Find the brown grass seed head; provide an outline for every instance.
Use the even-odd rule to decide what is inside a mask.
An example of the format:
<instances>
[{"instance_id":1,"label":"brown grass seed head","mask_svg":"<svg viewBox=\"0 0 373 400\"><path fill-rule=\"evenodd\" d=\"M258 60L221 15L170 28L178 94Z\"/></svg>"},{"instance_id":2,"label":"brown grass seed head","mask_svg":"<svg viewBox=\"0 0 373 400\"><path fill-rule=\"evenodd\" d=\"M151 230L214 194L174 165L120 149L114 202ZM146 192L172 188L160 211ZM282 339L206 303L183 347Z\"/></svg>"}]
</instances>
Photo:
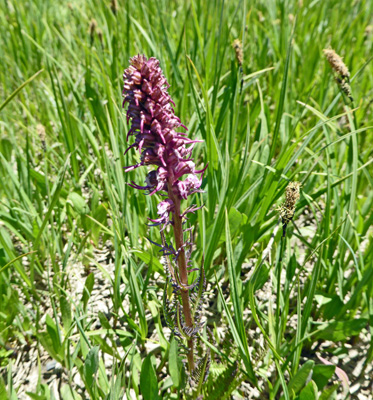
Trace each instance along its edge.
<instances>
[{"instance_id":1,"label":"brown grass seed head","mask_svg":"<svg viewBox=\"0 0 373 400\"><path fill-rule=\"evenodd\" d=\"M333 70L337 73L343 78L348 78L350 77L350 73L342 58L332 49L324 49L323 51L327 59Z\"/></svg>"},{"instance_id":2,"label":"brown grass seed head","mask_svg":"<svg viewBox=\"0 0 373 400\"><path fill-rule=\"evenodd\" d=\"M240 67L243 63L243 53L242 44L241 40L237 39L235 39L232 44L233 49L234 48L237 61Z\"/></svg>"},{"instance_id":3,"label":"brown grass seed head","mask_svg":"<svg viewBox=\"0 0 373 400\"><path fill-rule=\"evenodd\" d=\"M295 211L295 207L296 203L300 197L300 192L301 182L290 182L286 188L285 195L285 201L278 209L283 224L288 224L292 219L294 215Z\"/></svg>"}]
</instances>

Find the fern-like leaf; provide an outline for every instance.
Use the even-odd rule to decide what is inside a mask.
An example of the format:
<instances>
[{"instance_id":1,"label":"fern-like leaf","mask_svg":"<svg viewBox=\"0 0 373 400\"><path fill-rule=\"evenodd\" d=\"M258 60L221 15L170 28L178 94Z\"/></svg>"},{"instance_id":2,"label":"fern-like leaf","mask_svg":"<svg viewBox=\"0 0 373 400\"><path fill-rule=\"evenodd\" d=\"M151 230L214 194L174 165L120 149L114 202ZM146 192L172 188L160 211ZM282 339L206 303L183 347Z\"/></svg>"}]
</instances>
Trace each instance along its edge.
<instances>
[{"instance_id":1,"label":"fern-like leaf","mask_svg":"<svg viewBox=\"0 0 373 400\"><path fill-rule=\"evenodd\" d=\"M218 367L214 365L211 369L211 373L207 382L204 388L204 400L225 400L229 399L233 391L238 387L239 387L243 380L243 375L239 371L237 363L224 368Z\"/></svg>"}]
</instances>

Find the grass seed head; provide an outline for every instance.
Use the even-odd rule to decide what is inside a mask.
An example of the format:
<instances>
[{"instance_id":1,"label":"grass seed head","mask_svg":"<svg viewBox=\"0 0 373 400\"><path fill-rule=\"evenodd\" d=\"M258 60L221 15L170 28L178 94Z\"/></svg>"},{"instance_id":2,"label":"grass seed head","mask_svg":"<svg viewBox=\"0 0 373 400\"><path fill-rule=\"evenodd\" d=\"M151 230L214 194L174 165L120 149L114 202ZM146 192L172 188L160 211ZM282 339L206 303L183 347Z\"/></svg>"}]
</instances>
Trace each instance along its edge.
<instances>
[{"instance_id":1,"label":"grass seed head","mask_svg":"<svg viewBox=\"0 0 373 400\"><path fill-rule=\"evenodd\" d=\"M46 133L45 128L42 124L38 124L36 127L36 130L39 137L41 141L43 149L45 152L46 146Z\"/></svg>"},{"instance_id":2,"label":"grass seed head","mask_svg":"<svg viewBox=\"0 0 373 400\"><path fill-rule=\"evenodd\" d=\"M295 211L295 207L296 203L300 197L300 192L301 182L290 182L286 188L285 197L285 202L278 208L283 224L288 224L292 219L294 215Z\"/></svg>"},{"instance_id":3,"label":"grass seed head","mask_svg":"<svg viewBox=\"0 0 373 400\"><path fill-rule=\"evenodd\" d=\"M234 48L237 61L240 67L242 66L243 62L243 54L242 43L239 39L235 39L232 44L233 49Z\"/></svg>"},{"instance_id":4,"label":"grass seed head","mask_svg":"<svg viewBox=\"0 0 373 400\"><path fill-rule=\"evenodd\" d=\"M353 101L352 93L351 91L351 87L348 81L349 80L344 79L338 80L337 78L337 83L338 83L341 89L350 100Z\"/></svg>"},{"instance_id":5,"label":"grass seed head","mask_svg":"<svg viewBox=\"0 0 373 400\"><path fill-rule=\"evenodd\" d=\"M92 41L94 37L94 36L97 26L97 21L94 19L92 19L89 26L89 32L91 39Z\"/></svg>"},{"instance_id":6,"label":"grass seed head","mask_svg":"<svg viewBox=\"0 0 373 400\"><path fill-rule=\"evenodd\" d=\"M343 78L348 78L350 77L350 73L342 58L332 49L324 49L323 51L327 59L333 70Z\"/></svg>"},{"instance_id":7,"label":"grass seed head","mask_svg":"<svg viewBox=\"0 0 373 400\"><path fill-rule=\"evenodd\" d=\"M41 124L37 124L36 129L37 133L39 137L42 142L45 142L46 134L45 127Z\"/></svg>"},{"instance_id":8,"label":"grass seed head","mask_svg":"<svg viewBox=\"0 0 373 400\"><path fill-rule=\"evenodd\" d=\"M103 33L101 29L99 27L97 30L97 35L99 40L101 44L102 46L103 44Z\"/></svg>"},{"instance_id":9,"label":"grass seed head","mask_svg":"<svg viewBox=\"0 0 373 400\"><path fill-rule=\"evenodd\" d=\"M323 51L328 61L332 68L335 72L335 79L343 93L352 101L353 101L350 84L349 83L350 73L342 58L332 49L324 49Z\"/></svg>"},{"instance_id":10,"label":"grass seed head","mask_svg":"<svg viewBox=\"0 0 373 400\"><path fill-rule=\"evenodd\" d=\"M111 4L110 6L112 11L114 15L117 15L118 9L118 4L117 0L111 0Z\"/></svg>"}]
</instances>

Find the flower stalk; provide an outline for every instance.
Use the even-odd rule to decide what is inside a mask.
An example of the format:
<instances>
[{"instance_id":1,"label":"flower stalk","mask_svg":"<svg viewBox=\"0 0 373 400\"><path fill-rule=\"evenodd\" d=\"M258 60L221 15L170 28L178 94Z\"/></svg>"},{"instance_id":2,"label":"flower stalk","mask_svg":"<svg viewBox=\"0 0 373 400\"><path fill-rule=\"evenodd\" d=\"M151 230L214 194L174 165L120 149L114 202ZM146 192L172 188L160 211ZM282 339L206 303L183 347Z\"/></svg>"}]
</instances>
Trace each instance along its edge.
<instances>
[{"instance_id":1,"label":"flower stalk","mask_svg":"<svg viewBox=\"0 0 373 400\"><path fill-rule=\"evenodd\" d=\"M192 238L186 238L192 227L187 228L188 214L196 212L200 207L193 205L182 210L182 201L187 199L195 193L201 192L202 178L207 166L200 170L196 170L191 154L195 144L202 141L189 139L186 133L178 131L182 129L187 130L173 110L174 103L167 91L169 85L159 65L159 61L154 58L147 59L144 55L137 55L130 60L130 65L124 72L123 106L128 103L127 114L127 122L132 122L127 138L134 136L136 141L126 149L137 149L140 155L140 161L133 165L126 167L124 171L128 172L142 166L155 166L147 175L143 187L134 182L128 183L131 187L141 190L151 196L158 192L167 197L157 205L158 218L150 219L152 226L159 226L162 240L162 244L153 243L161 248L164 257L167 282L165 286L164 301L165 320L177 338L186 344L188 368L191 377L199 364L195 360L194 345L197 334L204 324L200 322L205 279L203 267L193 268L191 257L193 243ZM174 246L166 241L164 233L168 227L173 233ZM199 269L199 277L190 283L188 274ZM167 297L168 281L172 286L173 291L172 300Z\"/></svg>"},{"instance_id":2,"label":"flower stalk","mask_svg":"<svg viewBox=\"0 0 373 400\"><path fill-rule=\"evenodd\" d=\"M169 181L168 186L168 193L175 206L175 210L173 218L174 235L176 247L179 251L178 258L178 263L180 278L182 285L188 286L188 275L187 266L184 248L184 243L181 214L180 201L173 193L172 188ZM181 288L180 294L182 299L183 312L185 319L186 326L192 329L194 323L191 311L189 295L189 290ZM189 371L191 372L195 369L194 358L194 342L192 339L188 339L187 343L188 351L187 355Z\"/></svg>"}]
</instances>

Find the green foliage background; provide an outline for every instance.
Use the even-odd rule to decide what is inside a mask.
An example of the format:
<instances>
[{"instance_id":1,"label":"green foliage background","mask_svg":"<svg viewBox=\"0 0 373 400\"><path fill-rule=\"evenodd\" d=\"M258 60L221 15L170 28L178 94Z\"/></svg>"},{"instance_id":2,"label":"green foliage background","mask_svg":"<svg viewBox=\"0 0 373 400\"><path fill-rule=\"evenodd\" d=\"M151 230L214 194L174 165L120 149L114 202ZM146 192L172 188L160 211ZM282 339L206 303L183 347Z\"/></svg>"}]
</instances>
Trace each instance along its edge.
<instances>
[{"instance_id":1,"label":"green foliage background","mask_svg":"<svg viewBox=\"0 0 373 400\"><path fill-rule=\"evenodd\" d=\"M117 399L122 395L150 398L179 398L184 381L176 345L163 331L160 295L165 277L157 249L144 239L159 241L158 229L146 227L147 218L156 216L157 196L147 197L124 184L132 180L142 185L146 171L136 170L124 175L123 167L137 161L135 151L124 156L128 126L121 106L122 72L131 56L140 52L159 59L176 105L175 112L188 127L190 136L206 140L194 152L197 167L210 163L203 184L206 193L196 196L195 202L206 206L189 220L196 228L195 264L200 265L204 253L206 273L216 302L209 320L217 340L213 354L216 361L205 389L205 398L217 398L216 382L225 382L227 399L233 389L244 397L242 381L258 384L264 398L317 398L326 384L332 398L341 387L332 385L334 368L324 370L315 355L319 346L329 340L325 358L338 354L342 363L346 347L363 333L368 338L367 351L360 351L367 367L373 359L372 327L373 323L372 159L373 41L373 2L329 0L211 1L140 0L119 2L80 0L68 2L37 0L24 1L0 0L0 250L0 397L16 399L18 388L12 385L13 347L35 343L63 366L67 379L61 397L67 399L84 397ZM296 180L302 183L301 198L296 208L295 223L288 226L286 239L281 240L281 227L275 237L270 259L261 260L278 220L276 207L281 203L287 182ZM110 283L114 318L88 313L87 307L97 271L102 271ZM353 104L341 94L321 50L330 46L341 55L350 70ZM65 272L77 262L87 274L83 298L73 301L69 291L71 276ZM95 251L110 242L115 265L114 276L105 275L105 266L95 260ZM237 37L243 41L244 62L240 71L232 44ZM77 368L84 383L85 394L72 390L72 369ZM40 379L32 398L53 398L49 388ZM158 331L157 351L147 354L145 345L154 329ZM102 359L105 353L116 359L109 378ZM314 381L308 383L304 368L313 371ZM216 334L219 326L228 334L224 341ZM46 298L50 312L41 324ZM264 287L273 295L268 298L258 295ZM130 302L130 312L124 311L123 302ZM95 331L94 322L100 320L102 329ZM259 337L252 338L256 327L260 328ZM168 365L169 377L160 373ZM92 32L92 18L98 23ZM120 358L119 348L127 355Z\"/></svg>"}]
</instances>

